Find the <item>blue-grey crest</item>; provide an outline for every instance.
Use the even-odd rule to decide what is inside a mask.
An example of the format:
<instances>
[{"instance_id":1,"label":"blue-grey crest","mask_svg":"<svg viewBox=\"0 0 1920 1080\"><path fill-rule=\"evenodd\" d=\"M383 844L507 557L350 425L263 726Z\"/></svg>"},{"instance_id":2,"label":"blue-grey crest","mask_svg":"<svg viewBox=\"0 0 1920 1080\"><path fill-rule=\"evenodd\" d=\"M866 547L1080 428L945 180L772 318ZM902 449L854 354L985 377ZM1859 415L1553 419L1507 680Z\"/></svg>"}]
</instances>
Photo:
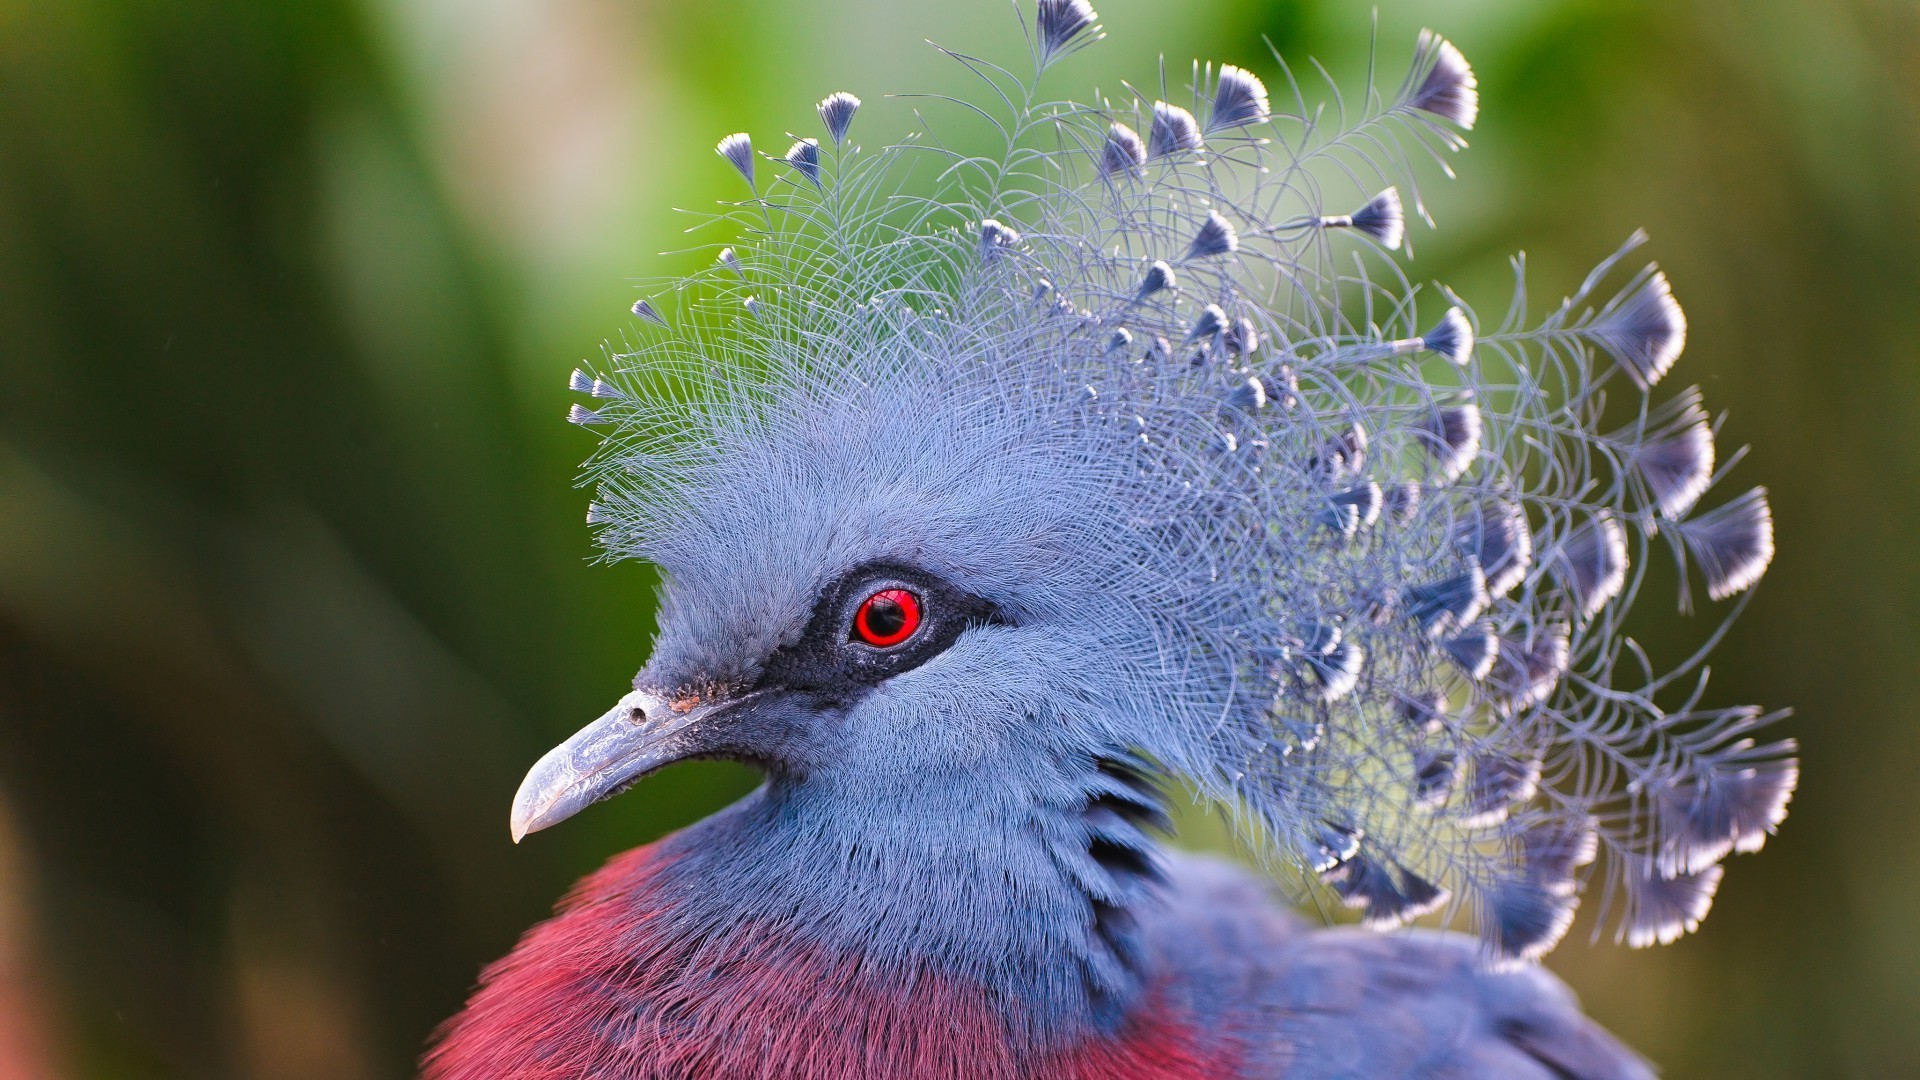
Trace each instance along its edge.
<instances>
[{"instance_id":1,"label":"blue-grey crest","mask_svg":"<svg viewBox=\"0 0 1920 1080\"><path fill-rule=\"evenodd\" d=\"M1176 779L1225 809L1254 853L1388 927L1440 909L1470 919L1495 957L1538 957L1564 935L1582 898L1609 903L1606 924L1634 946L1674 940L1704 917L1731 852L1756 850L1781 820L1798 775L1791 742L1761 737L1773 713L1702 706L1706 657L1773 555L1765 490L1709 499L1733 461L1715 458L1716 423L1696 389L1668 392L1687 326L1664 274L1625 266L1645 239L1636 234L1557 305L1531 303L1521 259L1497 319L1410 273L1410 234L1432 223L1414 174L1444 172L1478 116L1476 79L1458 49L1428 32L1399 87L1313 94L1287 70L1282 94L1239 66L1196 66L1189 83L1060 102L1037 95L1039 75L1100 33L1084 3L1041 3L1030 77L957 53L992 105L948 101L994 140L988 149L956 149L932 118L917 136L873 153L855 141L860 98L838 92L818 104L823 131L768 155L745 133L717 145L746 187L718 216L732 228L710 271L646 292L631 339L572 385L592 400L570 416L605 436L589 467L590 520L608 557L651 560L664 571L662 631L631 708L663 715L659 687L739 692L856 576L910 597L923 581L976 613L943 653L874 687L858 731L785 730L773 768L800 774L831 758L870 793L904 775L983 806L1046 800L1047 783L1108 784L1122 808L1142 776ZM1712 603L1735 600L1693 654L1661 660L1624 632L1648 564L1664 550ZM637 761L560 792L552 778L593 746L564 746L515 810L515 834L546 826L653 766ZM1150 852L1137 813L1096 821L1112 851ZM861 612L890 634L919 611ZM698 715L698 692L672 708Z\"/></svg>"}]
</instances>

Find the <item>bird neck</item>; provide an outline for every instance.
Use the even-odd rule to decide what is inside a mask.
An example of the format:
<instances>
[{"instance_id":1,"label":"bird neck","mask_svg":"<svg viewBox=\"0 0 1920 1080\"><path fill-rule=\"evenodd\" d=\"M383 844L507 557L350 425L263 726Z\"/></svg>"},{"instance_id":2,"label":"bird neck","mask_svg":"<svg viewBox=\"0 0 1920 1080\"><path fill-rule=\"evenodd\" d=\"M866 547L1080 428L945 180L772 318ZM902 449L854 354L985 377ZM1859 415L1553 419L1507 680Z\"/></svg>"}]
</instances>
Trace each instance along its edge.
<instances>
[{"instance_id":1,"label":"bird neck","mask_svg":"<svg viewBox=\"0 0 1920 1080\"><path fill-rule=\"evenodd\" d=\"M743 947L760 948L768 935L857 965L866 977L905 986L941 985L965 988L999 1013L1013 1043L1042 1048L1061 1039L1112 1032L1125 1021L1142 990L1136 909L1156 898L1158 872L1152 843L1138 826L1162 820L1152 785L1115 782L1134 773L1095 764L1085 784L1058 785L1061 798L1036 797L1023 785L946 784L932 777L902 777L898 784L776 777L740 803L662 842L658 888L670 899L660 933L709 943L741 938Z\"/></svg>"}]
</instances>

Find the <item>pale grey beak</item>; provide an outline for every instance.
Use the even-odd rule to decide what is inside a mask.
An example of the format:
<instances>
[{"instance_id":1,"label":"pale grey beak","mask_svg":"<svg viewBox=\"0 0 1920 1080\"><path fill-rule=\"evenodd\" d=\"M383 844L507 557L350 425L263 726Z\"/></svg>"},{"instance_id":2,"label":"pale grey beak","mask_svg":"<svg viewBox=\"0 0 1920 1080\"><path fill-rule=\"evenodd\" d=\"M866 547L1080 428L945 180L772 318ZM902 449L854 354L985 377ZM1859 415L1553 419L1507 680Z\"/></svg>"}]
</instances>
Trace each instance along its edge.
<instances>
[{"instance_id":1,"label":"pale grey beak","mask_svg":"<svg viewBox=\"0 0 1920 1080\"><path fill-rule=\"evenodd\" d=\"M647 773L688 756L692 749L686 737L699 721L724 703L675 708L657 694L638 689L624 696L615 707L543 756L526 775L514 799L509 824L515 844L527 835L565 820L599 799L615 793Z\"/></svg>"}]
</instances>

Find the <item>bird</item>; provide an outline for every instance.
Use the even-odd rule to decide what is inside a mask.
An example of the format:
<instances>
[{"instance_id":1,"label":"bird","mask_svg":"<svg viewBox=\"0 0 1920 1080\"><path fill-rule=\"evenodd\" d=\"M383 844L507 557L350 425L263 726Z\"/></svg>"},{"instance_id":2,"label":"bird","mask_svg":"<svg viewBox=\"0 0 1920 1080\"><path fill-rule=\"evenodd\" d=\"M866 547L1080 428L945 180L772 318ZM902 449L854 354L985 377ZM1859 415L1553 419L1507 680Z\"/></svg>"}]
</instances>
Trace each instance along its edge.
<instances>
[{"instance_id":1,"label":"bird","mask_svg":"<svg viewBox=\"0 0 1920 1080\"><path fill-rule=\"evenodd\" d=\"M1672 942L1701 924L1732 854L1757 851L1781 823L1799 775L1794 742L1764 733L1782 712L1706 705L1706 656L1772 560L1772 512L1763 487L1699 509L1726 472L1700 392L1661 388L1686 343L1686 317L1658 266L1630 270L1638 232L1555 306L1530 311L1523 259L1498 323L1410 269L1412 234L1433 221L1415 175L1463 150L1481 103L1474 70L1451 41L1422 31L1399 87L1324 88L1285 69L1285 96L1243 66L1195 64L1190 83L1072 101L1037 90L1106 33L1086 0L1039 0L1022 11L1027 67L941 49L974 80L979 99L917 98L907 137L871 153L853 138L861 98L837 91L816 107L822 128L775 156L740 132L715 149L746 190L711 215L728 239L707 270L642 287L631 328L594 368L574 371L572 421L600 436L585 469L587 519L606 558L649 561L663 575L653 647L629 692L533 765L510 808L516 844L682 760L721 759L753 765L764 782L728 809L606 863L497 961L424 1053L428 1079L807 1078L1647 1077L1653 1066L1584 1014L1568 988L1539 964L1587 901L1596 929L1636 947ZM1627 636L1627 613L1660 554L1678 567L1683 610L1700 586L1722 613L1702 649L1664 662ZM1213 811L1231 824L1242 859L1176 851L1175 824Z\"/></svg>"}]
</instances>

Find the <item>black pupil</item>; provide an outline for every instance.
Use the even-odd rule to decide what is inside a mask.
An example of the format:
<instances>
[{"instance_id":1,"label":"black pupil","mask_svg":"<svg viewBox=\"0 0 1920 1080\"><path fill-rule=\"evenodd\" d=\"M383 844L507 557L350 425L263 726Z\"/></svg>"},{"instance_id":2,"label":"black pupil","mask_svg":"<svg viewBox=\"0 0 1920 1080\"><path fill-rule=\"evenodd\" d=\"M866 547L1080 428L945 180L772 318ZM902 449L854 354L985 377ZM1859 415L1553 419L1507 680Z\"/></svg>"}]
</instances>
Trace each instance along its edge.
<instances>
[{"instance_id":1,"label":"black pupil","mask_svg":"<svg viewBox=\"0 0 1920 1080\"><path fill-rule=\"evenodd\" d=\"M873 636L884 639L898 634L906 625L907 614L903 606L891 596L883 594L875 597L868 603L866 615L867 628Z\"/></svg>"}]
</instances>

